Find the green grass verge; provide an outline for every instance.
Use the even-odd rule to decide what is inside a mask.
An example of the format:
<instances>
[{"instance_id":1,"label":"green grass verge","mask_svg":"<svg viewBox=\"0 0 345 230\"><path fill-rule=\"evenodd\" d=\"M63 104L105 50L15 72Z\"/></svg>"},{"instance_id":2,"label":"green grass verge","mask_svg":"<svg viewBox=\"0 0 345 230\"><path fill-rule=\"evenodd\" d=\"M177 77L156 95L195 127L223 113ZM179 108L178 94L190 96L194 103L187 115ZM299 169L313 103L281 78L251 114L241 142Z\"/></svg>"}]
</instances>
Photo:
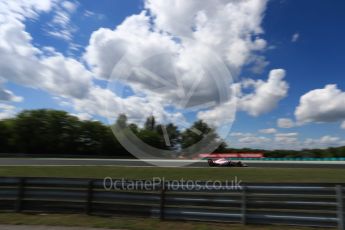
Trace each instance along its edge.
<instances>
[{"instance_id":1,"label":"green grass verge","mask_svg":"<svg viewBox=\"0 0 345 230\"><path fill-rule=\"evenodd\" d=\"M307 230L318 229L316 228L299 227L279 226L256 226L252 225L244 226L239 224L225 223L196 222L194 221L160 221L156 219L145 218L136 218L118 217L110 218L81 215L75 215L47 214L42 215L20 214L0 214L0 224L19 225L32 225L55 226L62 226L87 227L98 228L117 229L140 230L165 229L201 230L213 229L218 230L232 229L233 230L286 230L290 229L299 230Z\"/></svg>"},{"instance_id":2,"label":"green grass verge","mask_svg":"<svg viewBox=\"0 0 345 230\"><path fill-rule=\"evenodd\" d=\"M166 180L182 179L189 180L231 180L236 177L244 182L318 182L341 183L345 182L345 169L316 169L310 168L302 169L298 168L294 169L284 168L170 168L148 167L139 167L141 168L129 167L99 166L63 166L61 167L55 166L0 166L0 176L37 177L64 177L87 178L102 178L106 177L134 179L151 179L155 177L163 178Z\"/></svg>"}]
</instances>

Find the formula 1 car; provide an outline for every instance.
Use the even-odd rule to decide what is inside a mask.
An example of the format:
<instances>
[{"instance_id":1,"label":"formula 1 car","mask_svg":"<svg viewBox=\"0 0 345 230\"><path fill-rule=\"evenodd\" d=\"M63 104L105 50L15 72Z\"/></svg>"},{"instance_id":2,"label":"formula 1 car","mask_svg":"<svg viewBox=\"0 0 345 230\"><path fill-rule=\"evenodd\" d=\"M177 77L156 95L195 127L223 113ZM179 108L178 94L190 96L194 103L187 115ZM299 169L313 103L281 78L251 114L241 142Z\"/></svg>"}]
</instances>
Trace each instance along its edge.
<instances>
[{"instance_id":1,"label":"formula 1 car","mask_svg":"<svg viewBox=\"0 0 345 230\"><path fill-rule=\"evenodd\" d=\"M239 161L235 162L230 160L228 160L224 158L219 158L221 159L208 159L208 165L211 167L248 167L248 165L243 163L244 162Z\"/></svg>"}]
</instances>

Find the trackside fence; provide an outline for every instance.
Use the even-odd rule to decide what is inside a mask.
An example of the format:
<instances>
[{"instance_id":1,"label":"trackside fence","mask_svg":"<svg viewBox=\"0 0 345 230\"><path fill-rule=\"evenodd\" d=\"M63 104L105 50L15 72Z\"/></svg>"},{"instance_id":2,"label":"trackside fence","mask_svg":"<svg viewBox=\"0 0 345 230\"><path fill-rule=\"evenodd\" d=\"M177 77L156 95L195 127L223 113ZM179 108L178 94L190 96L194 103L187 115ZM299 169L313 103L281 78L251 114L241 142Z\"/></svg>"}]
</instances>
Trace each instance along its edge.
<instances>
[{"instance_id":1,"label":"trackside fence","mask_svg":"<svg viewBox=\"0 0 345 230\"><path fill-rule=\"evenodd\" d=\"M84 213L90 215L115 216L123 215L158 218L165 220L189 220L227 222L236 222L246 224L273 224L338 228L340 230L345 230L344 221L345 184L307 184L285 183L247 183L235 188L221 183L216 186L210 186L205 183L199 183L197 188L192 188L187 184L175 184L165 183L155 184L148 181L84 179L64 178L20 178L0 177L0 212L48 213ZM145 182L145 188L133 185Z\"/></svg>"}]
</instances>

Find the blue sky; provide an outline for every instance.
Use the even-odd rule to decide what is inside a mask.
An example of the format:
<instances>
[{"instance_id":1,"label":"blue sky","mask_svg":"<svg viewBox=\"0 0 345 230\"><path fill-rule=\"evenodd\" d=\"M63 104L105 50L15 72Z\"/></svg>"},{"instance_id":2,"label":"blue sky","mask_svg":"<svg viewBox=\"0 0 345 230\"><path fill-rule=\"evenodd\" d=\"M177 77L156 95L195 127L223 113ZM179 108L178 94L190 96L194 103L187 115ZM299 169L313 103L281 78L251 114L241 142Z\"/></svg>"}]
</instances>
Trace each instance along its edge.
<instances>
[{"instance_id":1,"label":"blue sky","mask_svg":"<svg viewBox=\"0 0 345 230\"><path fill-rule=\"evenodd\" d=\"M243 1L223 0L202 3L192 0L187 3L177 0L163 1L151 0L111 1L43 0L39 3L35 1L20 1L13 3L1 3L0 34L0 118L12 117L23 109L49 108L66 110L82 119L95 119L107 122L109 116L113 119L120 113L127 113L131 121L140 122L147 116L154 114L162 123L172 121L183 127L198 117L219 128L233 125L231 133L224 133L229 144L236 147L281 148L320 148L345 145L345 44L345 30L343 24L345 20L345 2L341 0L328 1L318 0L295 1L281 0L260 1L256 0ZM179 108L181 99L176 89L170 88L182 83L182 90L189 91L205 69L210 71L205 74L190 101L190 105L202 104L213 99L219 104L190 113ZM136 66L135 60L146 60L142 67L149 69L159 77L158 81L140 70L122 79L124 71L113 67L129 58L128 66ZM218 101L216 81L231 82L229 72L235 81L224 88L236 94L224 101ZM111 90L114 85L127 86L130 91L125 95ZM169 54L167 59L156 56L163 52ZM168 87L161 90L153 89L160 84ZM173 71L180 73L175 83ZM233 104L232 99L237 100L237 107ZM216 79L211 78L212 73L216 75Z\"/></svg>"}]
</instances>

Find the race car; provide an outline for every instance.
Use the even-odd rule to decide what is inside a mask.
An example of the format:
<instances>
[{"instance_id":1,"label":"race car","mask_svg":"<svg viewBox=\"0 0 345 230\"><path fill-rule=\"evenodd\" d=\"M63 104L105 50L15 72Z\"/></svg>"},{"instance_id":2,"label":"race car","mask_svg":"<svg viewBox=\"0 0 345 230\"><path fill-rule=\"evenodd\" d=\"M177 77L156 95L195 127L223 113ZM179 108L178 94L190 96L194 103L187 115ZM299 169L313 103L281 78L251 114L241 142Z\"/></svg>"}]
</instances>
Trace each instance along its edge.
<instances>
[{"instance_id":1,"label":"race car","mask_svg":"<svg viewBox=\"0 0 345 230\"><path fill-rule=\"evenodd\" d=\"M208 159L208 165L211 167L248 167L248 165L243 163L240 161L235 162L235 161L228 160L224 158L221 158L217 159Z\"/></svg>"}]
</instances>

